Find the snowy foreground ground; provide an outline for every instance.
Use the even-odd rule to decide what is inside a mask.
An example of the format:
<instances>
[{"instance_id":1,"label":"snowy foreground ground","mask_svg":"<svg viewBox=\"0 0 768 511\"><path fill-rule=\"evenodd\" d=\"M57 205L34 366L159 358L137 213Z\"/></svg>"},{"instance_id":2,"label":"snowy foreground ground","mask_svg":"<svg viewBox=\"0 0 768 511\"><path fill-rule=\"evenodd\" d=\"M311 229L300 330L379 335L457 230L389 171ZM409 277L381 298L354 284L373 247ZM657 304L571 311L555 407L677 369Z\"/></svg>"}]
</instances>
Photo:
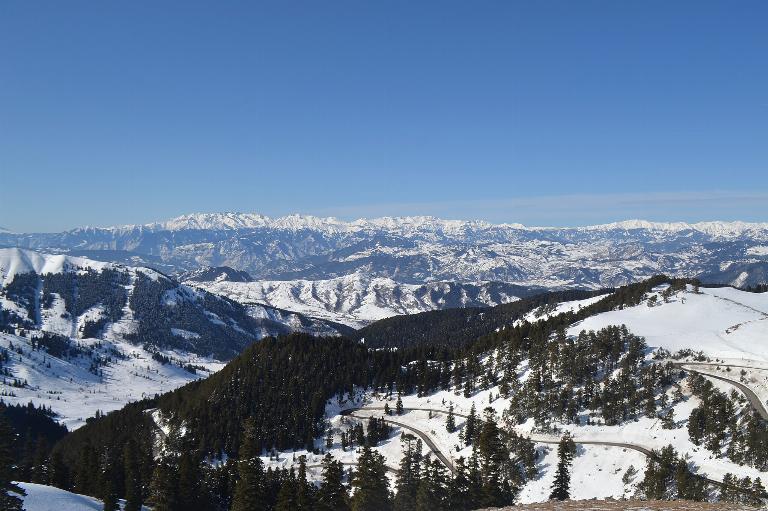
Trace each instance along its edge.
<instances>
[{"instance_id":1,"label":"snowy foreground ground","mask_svg":"<svg viewBox=\"0 0 768 511\"><path fill-rule=\"evenodd\" d=\"M92 497L76 494L54 487L31 483L20 483L20 486L26 491L27 495L23 497L24 503L23 507L25 511L101 511L103 508L103 502ZM120 501L121 510L124 502ZM148 508L144 507L144 510L148 511Z\"/></svg>"},{"instance_id":2,"label":"snowy foreground ground","mask_svg":"<svg viewBox=\"0 0 768 511\"><path fill-rule=\"evenodd\" d=\"M503 508L495 508L494 511L732 511L753 510L754 508L733 504L678 501L607 501L584 501L548 502Z\"/></svg>"},{"instance_id":3,"label":"snowy foreground ground","mask_svg":"<svg viewBox=\"0 0 768 511\"><path fill-rule=\"evenodd\" d=\"M664 348L674 351L686 348L704 352L729 364L747 366L745 377L751 387L764 401L768 396L768 313L768 293L753 294L726 288L722 289L703 289L700 295L691 291L679 293L666 303L657 295L658 305L650 306L646 304L597 315L571 327L567 333L575 336L582 330L596 330L606 326L626 324L630 332L645 337L650 348ZM718 457L691 442L687 430L687 419L693 408L699 406L699 401L683 384L683 400L674 405L675 429L663 429L658 419L641 418L618 426L586 425L586 416L581 417L584 425L558 424L560 430L569 430L576 441L615 442L657 450L671 443L678 452L688 454L696 472L720 481L726 473L768 480L768 474ZM632 498L641 479L647 456L637 450L624 447L580 444L572 467L572 498L577 499ZM500 418L510 401L499 397L499 389L494 387L467 398L452 390L421 397L414 395L403 396L404 414L390 418L420 431L428 436L442 453L452 460L471 456L471 448L463 447L458 432L448 433L445 427L445 414L427 409L447 411L449 405L453 405L459 430L464 424L464 417L474 404L480 416L486 407L492 407ZM359 419L339 414L344 408L361 408L355 415L381 417L385 401L393 411L396 400L368 392L329 402L325 414L334 433L334 443L330 450L334 457L347 464L355 464L358 454L356 449L341 450L339 434ZM533 430L533 420L514 427L520 433L533 439L540 453L538 462L539 476L525 485L518 499L522 504L547 501L557 463L556 446L541 441L557 441L557 436L538 433ZM319 478L322 456L304 451L279 453L278 459L263 458L265 465L275 467L289 467L296 464L301 455L307 456L310 477ZM414 431L395 426L391 437L375 448L385 456L388 467L396 469L402 457L401 433ZM540 316L554 314L588 305L595 299L581 302L568 302ZM735 387L721 380L711 379L715 387L729 394ZM623 477L631 465L639 472L626 483ZM324 439L317 439L316 448L325 449ZM740 370L729 374L738 380ZM425 445L423 452L429 454L430 449ZM726 375L724 365L719 374ZM527 374L523 367L522 381Z\"/></svg>"},{"instance_id":4,"label":"snowy foreground ground","mask_svg":"<svg viewBox=\"0 0 768 511\"><path fill-rule=\"evenodd\" d=\"M652 511L738 511L752 509L738 505L682 502L678 501L674 502L590 501L573 501L569 502L549 502L517 506L496 511ZM103 509L103 503L98 499L69 492L53 487L29 483L20 483L27 493L24 499L24 510L29 511L99 511ZM147 507L142 508L148 511Z\"/></svg>"}]
</instances>

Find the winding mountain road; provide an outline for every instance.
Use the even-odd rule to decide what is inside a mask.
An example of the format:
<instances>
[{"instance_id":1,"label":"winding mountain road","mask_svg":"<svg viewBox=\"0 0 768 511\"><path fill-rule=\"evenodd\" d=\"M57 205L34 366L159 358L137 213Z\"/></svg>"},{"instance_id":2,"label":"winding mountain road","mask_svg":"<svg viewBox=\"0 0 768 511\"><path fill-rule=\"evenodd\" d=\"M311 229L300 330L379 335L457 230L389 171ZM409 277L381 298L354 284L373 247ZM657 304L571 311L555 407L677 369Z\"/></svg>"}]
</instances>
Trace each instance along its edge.
<instances>
[{"instance_id":1,"label":"winding mountain road","mask_svg":"<svg viewBox=\"0 0 768 511\"><path fill-rule=\"evenodd\" d=\"M309 464L305 466L308 469L312 469L323 468L323 464ZM345 466L357 466L360 464L357 462L343 462L342 460L341 464ZM398 469L389 465L385 465L388 472L396 473ZM290 466L296 466L295 463Z\"/></svg>"},{"instance_id":2,"label":"winding mountain road","mask_svg":"<svg viewBox=\"0 0 768 511\"><path fill-rule=\"evenodd\" d=\"M432 439L424 432L410 425L389 418L389 416L384 416L384 422L409 430L422 439L444 466L450 471L452 475L455 475L456 470L452 460L441 452ZM369 420L375 417L371 416L362 415L356 412L363 410L376 410L376 408L354 408L341 411L341 415L348 416L363 420Z\"/></svg>"},{"instance_id":3,"label":"winding mountain road","mask_svg":"<svg viewBox=\"0 0 768 511\"><path fill-rule=\"evenodd\" d=\"M705 376L717 379L725 382L739 389L745 396L751 405L760 415L763 419L768 420L768 409L755 392L746 385L737 380L720 375L695 369L690 366L726 367L749 367L724 364L702 363L687 363L673 362L673 364L683 369Z\"/></svg>"},{"instance_id":4,"label":"winding mountain road","mask_svg":"<svg viewBox=\"0 0 768 511\"><path fill-rule=\"evenodd\" d=\"M426 433L410 425L397 421L392 420L385 416L385 421L416 433L430 448L447 468L455 475L455 469L450 458L443 454ZM573 438L574 444L591 445L620 448L634 450L648 457L658 457L653 449L641 445L629 443L579 439ZM362 415L355 412L366 411L383 411L384 407L361 407L342 411L341 414L365 420L375 417ZM539 434L527 434L531 441L538 443L555 445L560 443L560 438ZM407 411L425 411L447 415L449 411L440 409L407 407L402 410ZM719 488L723 486L722 481L712 479L703 475L692 474L696 477L701 479L710 484ZM453 412L456 417L467 418L469 415ZM768 498L768 493L759 497ZM750 495L754 495L749 491L745 491ZM742 490L734 489L740 492Z\"/></svg>"}]
</instances>

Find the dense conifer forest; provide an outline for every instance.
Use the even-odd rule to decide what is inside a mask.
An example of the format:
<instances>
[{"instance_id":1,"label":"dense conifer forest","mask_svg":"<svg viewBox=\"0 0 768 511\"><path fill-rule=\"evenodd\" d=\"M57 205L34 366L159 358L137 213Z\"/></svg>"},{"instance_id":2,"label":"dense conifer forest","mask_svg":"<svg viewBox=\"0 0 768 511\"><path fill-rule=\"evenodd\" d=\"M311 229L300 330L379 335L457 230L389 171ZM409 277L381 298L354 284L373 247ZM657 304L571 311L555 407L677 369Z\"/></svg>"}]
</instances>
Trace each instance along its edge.
<instances>
[{"instance_id":1,"label":"dense conifer forest","mask_svg":"<svg viewBox=\"0 0 768 511\"><path fill-rule=\"evenodd\" d=\"M94 311L93 317L84 319L75 334L79 338L99 338L106 324L120 320L127 304L136 322L137 331L126 336L128 340L153 349L181 349L226 360L238 354L249 344L257 340L258 321L250 316L242 304L199 290L192 290L165 276L137 271L130 294L127 289L131 276L127 270L106 268L99 271L89 269L76 272L70 271L40 275L34 272L18 273L4 288L0 288L0 293L26 310L26 317L22 317L12 310L0 309L0 330L9 333L40 328L42 311L52 311L56 300L62 300L64 304L63 319L74 321L89 310ZM194 344L183 336L174 334L174 329L194 332Z\"/></svg>"},{"instance_id":2,"label":"dense conifer forest","mask_svg":"<svg viewBox=\"0 0 768 511\"><path fill-rule=\"evenodd\" d=\"M688 282L660 277L622 288L589 306L534 322L514 322L464 342L418 343L409 347L372 349L368 344L344 338L320 338L299 334L265 339L250 346L218 373L161 396L131 404L122 409L90 420L87 425L63 437L46 456L45 482L103 499L110 510L117 498L127 498L129 510L149 501L156 510L307 509L399 510L404 509L465 509L512 504L526 481L535 476L537 455L532 442L501 426L533 419L540 430L551 430L551 424L587 421L616 425L644 416L671 422L669 396L687 374L670 363L642 363L647 351L644 340L618 325L568 338L564 328L593 314L639 304L648 291L663 283L680 290ZM342 445L362 450L356 467L345 467L328 455L323 462L323 480L318 488L307 482L305 461L299 458L297 470L265 469L257 455L302 448L319 453L317 440L326 437L325 408L328 400L350 396L357 389L369 389L389 396L413 394L426 395L447 388L468 396L495 385L511 404L501 417L491 408L477 412L474 407L460 434L473 456L459 459L453 475L436 459L422 456L418 440L405 433L401 437L404 457L396 472L395 492L391 492L385 478L389 469L373 447L392 434L385 420L369 420L367 430L359 425L342 433ZM734 418L732 400L694 378L694 390L702 400L701 425L692 427L690 436L713 450L721 449L753 466L764 466L766 422L750 414ZM660 452L649 460L640 487L648 497L703 499L707 482L693 475L674 450ZM553 498L569 497L571 446L566 439L562 445ZM516 311L515 317L548 302L542 296ZM531 375L521 384L519 379L522 362ZM445 427L456 427L449 414ZM400 413L403 405L399 399L394 413ZM747 483L736 481L735 493ZM737 424L747 431L736 433ZM447 325L456 319L446 315Z\"/></svg>"},{"instance_id":3,"label":"dense conifer forest","mask_svg":"<svg viewBox=\"0 0 768 511\"><path fill-rule=\"evenodd\" d=\"M598 291L588 291L574 290L543 293L505 304L489 308L459 308L439 310L404 316L395 316L377 321L357 331L355 338L364 340L367 345L372 348L391 347L405 347L417 345L443 345L460 348L465 346L478 337L489 333L512 322L535 308L570 300L579 300L608 293L613 290L606 289Z\"/></svg>"}]
</instances>

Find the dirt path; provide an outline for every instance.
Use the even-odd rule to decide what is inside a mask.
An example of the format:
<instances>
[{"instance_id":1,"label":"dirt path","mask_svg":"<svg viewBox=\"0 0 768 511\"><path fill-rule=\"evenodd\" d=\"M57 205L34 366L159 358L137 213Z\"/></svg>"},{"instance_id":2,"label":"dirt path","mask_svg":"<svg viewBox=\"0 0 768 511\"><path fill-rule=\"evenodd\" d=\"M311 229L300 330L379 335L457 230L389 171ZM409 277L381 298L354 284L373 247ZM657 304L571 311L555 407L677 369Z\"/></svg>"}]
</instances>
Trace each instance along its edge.
<instances>
[{"instance_id":1,"label":"dirt path","mask_svg":"<svg viewBox=\"0 0 768 511\"><path fill-rule=\"evenodd\" d=\"M755 322L760 321L768 320L768 313L751 306L735 300L728 298L711 294L714 298L734 304L742 307L757 313L763 316L759 319L747 321L733 325L727 328L725 332L728 334L732 333L737 330L742 326L746 324Z\"/></svg>"}]
</instances>

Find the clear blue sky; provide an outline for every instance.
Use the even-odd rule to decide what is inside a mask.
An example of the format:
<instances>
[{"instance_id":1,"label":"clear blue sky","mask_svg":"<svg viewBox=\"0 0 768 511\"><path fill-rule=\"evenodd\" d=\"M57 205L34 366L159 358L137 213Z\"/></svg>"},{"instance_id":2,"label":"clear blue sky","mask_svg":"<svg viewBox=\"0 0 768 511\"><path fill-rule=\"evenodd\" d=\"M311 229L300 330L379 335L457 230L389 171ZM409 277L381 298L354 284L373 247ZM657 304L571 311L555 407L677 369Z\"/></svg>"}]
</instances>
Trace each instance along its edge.
<instances>
[{"instance_id":1,"label":"clear blue sky","mask_svg":"<svg viewBox=\"0 0 768 511\"><path fill-rule=\"evenodd\" d=\"M6 0L0 4L0 226L19 231L58 230L75 226L146 222L195 211L253 211L274 215L296 212L343 217L419 214L542 224L572 225L641 217L657 220L768 219L768 1L749 1L386 1L133 1L127 2Z\"/></svg>"}]
</instances>

